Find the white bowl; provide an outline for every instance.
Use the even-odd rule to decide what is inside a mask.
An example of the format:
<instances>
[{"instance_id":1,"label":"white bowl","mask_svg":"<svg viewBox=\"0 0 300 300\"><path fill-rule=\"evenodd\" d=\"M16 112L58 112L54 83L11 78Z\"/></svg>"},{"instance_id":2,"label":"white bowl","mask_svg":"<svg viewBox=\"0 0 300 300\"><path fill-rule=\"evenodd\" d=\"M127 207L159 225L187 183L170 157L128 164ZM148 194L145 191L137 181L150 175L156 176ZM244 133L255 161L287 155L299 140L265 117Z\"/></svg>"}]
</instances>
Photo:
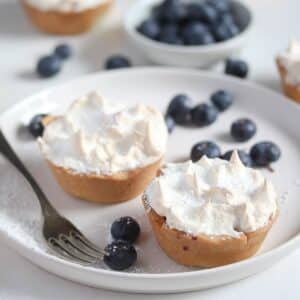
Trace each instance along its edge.
<instances>
[{"instance_id":1,"label":"white bowl","mask_svg":"<svg viewBox=\"0 0 300 300\"><path fill-rule=\"evenodd\" d=\"M253 21L253 15L248 7L243 3L236 1L231 1L234 13L238 23L242 29L242 32L235 37L223 42L216 43L211 45L199 46L182 46L166 44L152 40L144 36L137 31L136 28L139 24L149 16L152 7L163 1L159 0L141 0L134 4L125 17L124 24L125 31L129 42L139 49L152 61L159 64L184 67L207 67L219 61L227 58L238 53L244 46L246 44Z\"/></svg>"}]
</instances>

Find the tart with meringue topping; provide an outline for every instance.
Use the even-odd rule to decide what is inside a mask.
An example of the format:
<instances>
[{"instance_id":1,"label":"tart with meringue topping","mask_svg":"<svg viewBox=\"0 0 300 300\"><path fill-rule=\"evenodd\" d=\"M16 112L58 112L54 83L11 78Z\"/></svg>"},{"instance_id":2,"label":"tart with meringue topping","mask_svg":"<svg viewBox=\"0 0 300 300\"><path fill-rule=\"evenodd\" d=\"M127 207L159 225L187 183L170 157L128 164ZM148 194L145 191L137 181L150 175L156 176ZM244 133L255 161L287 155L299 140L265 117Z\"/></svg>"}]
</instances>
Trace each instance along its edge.
<instances>
[{"instance_id":1,"label":"tart with meringue topping","mask_svg":"<svg viewBox=\"0 0 300 300\"><path fill-rule=\"evenodd\" d=\"M154 108L144 105L135 105L131 106L113 103L102 98L98 93L94 92L80 98L73 103L65 115L53 117L47 120L43 134L38 140L42 152L47 161L49 166L58 182L67 193L85 200L103 203L114 203L132 199L141 194L149 183L156 175L161 166L161 162L165 153L168 134L162 114Z\"/></svg>"},{"instance_id":2,"label":"tart with meringue topping","mask_svg":"<svg viewBox=\"0 0 300 300\"><path fill-rule=\"evenodd\" d=\"M235 150L229 162L218 158L210 159L204 156L197 162L188 161L183 163L169 164L162 168L159 176L154 179L146 190L143 196L143 201L154 233L160 246L171 259L178 263L186 266L201 267L214 267L233 263L247 258L255 254L260 247L276 218L278 213L277 194L272 183L262 175L260 171L244 166Z\"/></svg>"}]
</instances>

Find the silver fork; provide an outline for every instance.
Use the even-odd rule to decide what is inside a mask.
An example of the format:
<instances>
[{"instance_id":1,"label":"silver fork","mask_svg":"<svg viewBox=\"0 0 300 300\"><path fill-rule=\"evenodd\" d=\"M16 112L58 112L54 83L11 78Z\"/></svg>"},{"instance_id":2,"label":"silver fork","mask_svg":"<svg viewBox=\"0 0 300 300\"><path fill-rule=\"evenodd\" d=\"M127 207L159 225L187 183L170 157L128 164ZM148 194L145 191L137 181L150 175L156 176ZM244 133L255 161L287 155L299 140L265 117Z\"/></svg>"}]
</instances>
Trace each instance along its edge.
<instances>
[{"instance_id":1,"label":"silver fork","mask_svg":"<svg viewBox=\"0 0 300 300\"><path fill-rule=\"evenodd\" d=\"M86 265L99 265L105 256L105 252L101 249L100 249L86 238L71 222L59 214L55 208L51 204L35 180L18 157L9 144L1 130L0 131L0 152L21 172L33 189L39 201L44 218L43 231L43 235L49 247L62 257Z\"/></svg>"}]
</instances>

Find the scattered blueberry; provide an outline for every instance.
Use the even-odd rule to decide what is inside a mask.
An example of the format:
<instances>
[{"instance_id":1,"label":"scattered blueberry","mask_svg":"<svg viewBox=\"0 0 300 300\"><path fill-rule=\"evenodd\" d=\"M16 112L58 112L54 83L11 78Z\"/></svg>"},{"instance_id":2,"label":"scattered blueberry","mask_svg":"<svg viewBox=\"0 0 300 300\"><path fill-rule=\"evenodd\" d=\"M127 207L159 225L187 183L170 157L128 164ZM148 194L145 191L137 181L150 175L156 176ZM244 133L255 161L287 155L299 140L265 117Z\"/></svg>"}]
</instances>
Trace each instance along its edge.
<instances>
[{"instance_id":1,"label":"scattered blueberry","mask_svg":"<svg viewBox=\"0 0 300 300\"><path fill-rule=\"evenodd\" d=\"M140 232L140 227L136 220L131 217L122 217L113 222L113 223L111 227L111 233L113 237L114 238L118 240L123 240L128 242L131 243L135 242L139 236Z\"/></svg>"},{"instance_id":2,"label":"scattered blueberry","mask_svg":"<svg viewBox=\"0 0 300 300\"><path fill-rule=\"evenodd\" d=\"M43 134L44 128L44 124L43 126L42 120L48 115L44 114L36 114L30 121L28 127L28 129L32 136L36 138L42 136Z\"/></svg>"},{"instance_id":3,"label":"scattered blueberry","mask_svg":"<svg viewBox=\"0 0 300 300\"><path fill-rule=\"evenodd\" d=\"M125 241L121 240L117 241L115 241L110 244L107 245L104 250L105 254L103 259L107 266L114 270L124 270L128 268L134 264L137 259L137 253L133 245Z\"/></svg>"},{"instance_id":4,"label":"scattered blueberry","mask_svg":"<svg viewBox=\"0 0 300 300\"><path fill-rule=\"evenodd\" d=\"M179 94L174 97L171 101L169 105L167 110L167 114L171 116L177 124L185 125L190 124L191 119L191 115L192 101L188 96L183 94Z\"/></svg>"},{"instance_id":5,"label":"scattered blueberry","mask_svg":"<svg viewBox=\"0 0 300 300\"><path fill-rule=\"evenodd\" d=\"M262 167L267 166L271 163L276 161L280 158L281 154L281 150L280 149L277 145L272 142L261 142L256 144L252 147L250 151L250 155L253 161L257 166L261 166Z\"/></svg>"},{"instance_id":6,"label":"scattered blueberry","mask_svg":"<svg viewBox=\"0 0 300 300\"><path fill-rule=\"evenodd\" d=\"M211 98L210 98L215 107L221 112L226 110L232 105L233 101L233 96L230 92L223 90L219 90L211 95Z\"/></svg>"},{"instance_id":7,"label":"scattered blueberry","mask_svg":"<svg viewBox=\"0 0 300 300\"><path fill-rule=\"evenodd\" d=\"M109 70L114 69L130 67L131 65L131 63L127 57L120 55L115 55L109 58L108 58L105 64L105 69Z\"/></svg>"},{"instance_id":8,"label":"scattered blueberry","mask_svg":"<svg viewBox=\"0 0 300 300\"><path fill-rule=\"evenodd\" d=\"M165 121L169 134L171 134L175 128L176 123L175 122L174 120L170 115L166 114L165 119Z\"/></svg>"},{"instance_id":9,"label":"scattered blueberry","mask_svg":"<svg viewBox=\"0 0 300 300\"><path fill-rule=\"evenodd\" d=\"M221 151L218 145L213 142L208 141L204 141L196 144L192 147L191 154L191 160L194 162L198 161L203 155L205 155L209 158L217 158L221 156Z\"/></svg>"},{"instance_id":10,"label":"scattered blueberry","mask_svg":"<svg viewBox=\"0 0 300 300\"><path fill-rule=\"evenodd\" d=\"M191 113L192 123L193 125L200 126L206 126L211 124L216 120L218 116L218 112L216 108L213 106L209 105L205 103L202 103L193 108Z\"/></svg>"},{"instance_id":11,"label":"scattered blueberry","mask_svg":"<svg viewBox=\"0 0 300 300\"><path fill-rule=\"evenodd\" d=\"M72 48L67 44L62 44L58 45L55 49L54 52L59 58L64 59L69 59L67 58L71 57L72 53Z\"/></svg>"},{"instance_id":12,"label":"scattered blueberry","mask_svg":"<svg viewBox=\"0 0 300 300\"><path fill-rule=\"evenodd\" d=\"M251 167L253 166L253 162L250 155L244 151L242 150L238 150L238 154L240 159L245 166L247 167ZM227 151L223 156L222 154L222 158L228 161L229 161L232 155L233 151L234 150L229 150L231 151Z\"/></svg>"},{"instance_id":13,"label":"scattered blueberry","mask_svg":"<svg viewBox=\"0 0 300 300\"><path fill-rule=\"evenodd\" d=\"M243 78L247 77L248 73L249 70L248 65L245 61L241 60L237 60L229 59L226 61L225 72L225 73L230 75L238 77Z\"/></svg>"},{"instance_id":14,"label":"scattered blueberry","mask_svg":"<svg viewBox=\"0 0 300 300\"><path fill-rule=\"evenodd\" d=\"M48 55L50 56L45 56L39 59L36 70L39 76L45 78L51 77L57 74L61 69L61 60L58 56L54 55Z\"/></svg>"},{"instance_id":15,"label":"scattered blueberry","mask_svg":"<svg viewBox=\"0 0 300 300\"><path fill-rule=\"evenodd\" d=\"M235 140L239 142L243 142L247 141L254 136L257 130L255 123L249 119L240 119L232 123L231 128L231 135L234 139Z\"/></svg>"},{"instance_id":16,"label":"scattered blueberry","mask_svg":"<svg viewBox=\"0 0 300 300\"><path fill-rule=\"evenodd\" d=\"M160 26L158 22L156 20L152 19L148 19L148 20L143 21L140 25L137 30L142 34L147 37L151 39L157 39L160 33Z\"/></svg>"}]
</instances>

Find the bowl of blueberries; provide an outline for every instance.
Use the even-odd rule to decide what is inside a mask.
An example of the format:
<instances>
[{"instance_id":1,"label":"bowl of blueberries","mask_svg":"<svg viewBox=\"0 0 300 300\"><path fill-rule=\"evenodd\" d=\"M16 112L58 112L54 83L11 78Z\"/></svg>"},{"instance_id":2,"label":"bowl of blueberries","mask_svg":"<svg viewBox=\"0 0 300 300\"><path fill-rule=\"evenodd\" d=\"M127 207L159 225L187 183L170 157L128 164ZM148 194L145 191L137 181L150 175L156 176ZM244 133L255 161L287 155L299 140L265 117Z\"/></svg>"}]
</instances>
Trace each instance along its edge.
<instances>
[{"instance_id":1,"label":"bowl of blueberries","mask_svg":"<svg viewBox=\"0 0 300 300\"><path fill-rule=\"evenodd\" d=\"M208 67L217 62L225 59L239 52L247 42L249 34L253 21L253 15L250 9L245 4L235 0L141 0L134 4L125 17L124 26L129 42L139 49L152 61L159 64L186 67Z\"/></svg>"}]
</instances>

